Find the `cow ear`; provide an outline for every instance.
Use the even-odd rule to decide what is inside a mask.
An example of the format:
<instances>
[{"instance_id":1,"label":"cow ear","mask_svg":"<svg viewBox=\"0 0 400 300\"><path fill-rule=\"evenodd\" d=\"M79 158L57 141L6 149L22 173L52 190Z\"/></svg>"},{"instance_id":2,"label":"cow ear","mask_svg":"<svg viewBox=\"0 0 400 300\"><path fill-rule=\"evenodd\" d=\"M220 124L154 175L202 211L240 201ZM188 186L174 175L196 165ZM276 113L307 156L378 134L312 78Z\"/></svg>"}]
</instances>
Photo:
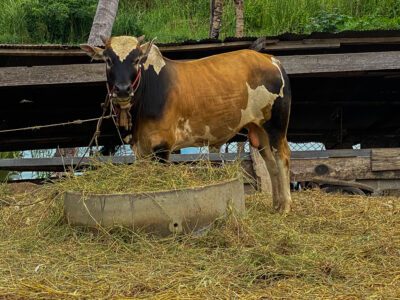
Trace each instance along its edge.
<instances>
[{"instance_id":1,"label":"cow ear","mask_svg":"<svg viewBox=\"0 0 400 300\"><path fill-rule=\"evenodd\" d=\"M104 55L103 56L104 49L97 47L92 46L87 44L81 44L80 47L83 50L91 57L95 60L105 60Z\"/></svg>"}]
</instances>

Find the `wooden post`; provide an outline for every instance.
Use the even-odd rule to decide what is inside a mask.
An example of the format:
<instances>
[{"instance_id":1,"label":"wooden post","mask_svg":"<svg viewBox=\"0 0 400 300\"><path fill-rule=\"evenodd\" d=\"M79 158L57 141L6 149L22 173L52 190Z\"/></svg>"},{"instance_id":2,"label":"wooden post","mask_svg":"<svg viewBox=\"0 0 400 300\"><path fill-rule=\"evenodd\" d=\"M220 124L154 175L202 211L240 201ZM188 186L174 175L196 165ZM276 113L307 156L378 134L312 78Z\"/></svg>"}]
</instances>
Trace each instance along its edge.
<instances>
[{"instance_id":1,"label":"wooden post","mask_svg":"<svg viewBox=\"0 0 400 300\"><path fill-rule=\"evenodd\" d=\"M119 0L99 0L95 17L92 26L88 42L89 45L100 46L104 45L102 40L101 36L108 38L111 36L113 26L118 9Z\"/></svg>"},{"instance_id":2,"label":"wooden post","mask_svg":"<svg viewBox=\"0 0 400 300\"><path fill-rule=\"evenodd\" d=\"M57 148L55 153L54 156L55 157L70 158L74 158L78 152L78 148ZM65 174L67 172L72 172L73 174L73 168L72 166L64 165L64 172L55 172L55 173L51 175L54 176L58 178L62 178Z\"/></svg>"},{"instance_id":3,"label":"wooden post","mask_svg":"<svg viewBox=\"0 0 400 300\"><path fill-rule=\"evenodd\" d=\"M253 164L253 168L256 176L258 188L259 191L267 194L272 195L272 186L270 176L268 171L264 160L258 150L250 145L250 151L251 157Z\"/></svg>"}]
</instances>

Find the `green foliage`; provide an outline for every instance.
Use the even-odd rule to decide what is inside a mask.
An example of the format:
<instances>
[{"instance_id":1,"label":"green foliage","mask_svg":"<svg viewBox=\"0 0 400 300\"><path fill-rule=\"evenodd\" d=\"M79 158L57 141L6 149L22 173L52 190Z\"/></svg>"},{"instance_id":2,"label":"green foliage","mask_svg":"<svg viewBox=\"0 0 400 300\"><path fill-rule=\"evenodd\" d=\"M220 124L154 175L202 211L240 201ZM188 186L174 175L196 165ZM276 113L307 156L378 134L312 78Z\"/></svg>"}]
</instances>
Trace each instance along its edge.
<instances>
[{"instance_id":1,"label":"green foliage","mask_svg":"<svg viewBox=\"0 0 400 300\"><path fill-rule=\"evenodd\" d=\"M139 36L143 34L141 27L140 20L140 14L134 13L137 9L136 2L132 5L127 5L127 3L122 2L119 7L118 16L114 24L113 29L113 35L128 35Z\"/></svg>"},{"instance_id":2,"label":"green foliage","mask_svg":"<svg viewBox=\"0 0 400 300\"><path fill-rule=\"evenodd\" d=\"M400 17L393 18L383 17L377 16L379 17L366 16L365 17L359 18L349 18L344 27L348 30L372 30L378 28L383 27L386 29L400 30Z\"/></svg>"},{"instance_id":3,"label":"green foliage","mask_svg":"<svg viewBox=\"0 0 400 300\"><path fill-rule=\"evenodd\" d=\"M336 11L330 13L325 11L323 11L316 16L311 18L309 23L306 27L306 31L311 32L338 32L349 18L348 16L341 14Z\"/></svg>"},{"instance_id":4,"label":"green foliage","mask_svg":"<svg viewBox=\"0 0 400 300\"><path fill-rule=\"evenodd\" d=\"M124 33L119 25L127 18L136 19L136 23L140 29L139 33L144 34L149 37L158 37L158 40L163 42L178 41L207 37L209 28L209 5L208 1L200 0L155 0L146 4L139 1L134 1L122 0L121 2L114 29L114 33ZM132 34L133 32L126 32Z\"/></svg>"},{"instance_id":5,"label":"green foliage","mask_svg":"<svg viewBox=\"0 0 400 300\"><path fill-rule=\"evenodd\" d=\"M0 43L21 43L26 41L28 35L25 24L24 19L24 12L22 8L22 0L0 0Z\"/></svg>"},{"instance_id":6,"label":"green foliage","mask_svg":"<svg viewBox=\"0 0 400 300\"><path fill-rule=\"evenodd\" d=\"M48 41L57 42L64 42L72 43L80 41L84 37L88 35L96 7L97 0L65 0L61 1L57 0L25 0L22 4L22 9L25 13L25 18L27 29L31 39L37 42L44 42Z\"/></svg>"},{"instance_id":7,"label":"green foliage","mask_svg":"<svg viewBox=\"0 0 400 300\"><path fill-rule=\"evenodd\" d=\"M399 29L400 7L400 0L245 0L245 32L247 36L277 35L285 32L302 33L309 33L314 31L335 32L346 30ZM0 43L79 43L87 41L98 0L0 0ZM113 35L139 35L144 34L148 37L158 37L158 42L171 42L207 38L209 29L209 0L120 0L119 10L113 30ZM235 12L233 1L226 0L220 38L233 36L235 31Z\"/></svg>"}]
</instances>

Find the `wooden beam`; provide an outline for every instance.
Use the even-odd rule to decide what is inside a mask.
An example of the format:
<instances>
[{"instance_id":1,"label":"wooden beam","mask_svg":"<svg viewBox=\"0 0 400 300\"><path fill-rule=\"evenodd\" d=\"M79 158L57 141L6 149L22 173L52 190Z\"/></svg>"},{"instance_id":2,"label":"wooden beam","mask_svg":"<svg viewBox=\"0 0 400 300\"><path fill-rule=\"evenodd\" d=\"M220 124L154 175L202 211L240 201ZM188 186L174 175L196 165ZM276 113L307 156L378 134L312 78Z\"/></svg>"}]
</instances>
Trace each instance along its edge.
<instances>
[{"instance_id":1,"label":"wooden beam","mask_svg":"<svg viewBox=\"0 0 400 300\"><path fill-rule=\"evenodd\" d=\"M0 170L20 171L23 170L37 170L44 171L48 168L57 168L57 170L63 169L63 165L75 165L80 158L66 158L63 160L60 158L39 158L35 159L4 159L0 160ZM363 149L361 150L334 150L312 151L292 151L291 156L292 161L310 160L335 158L338 159L355 158L360 157L370 159L371 149ZM244 153L240 155L229 153L212 153L208 154L186 154L176 155L174 153L171 157L174 162L189 162L201 159L207 159L213 161L242 159L251 160L250 153ZM109 160L110 158L112 162L117 164L132 163L134 160L133 156L126 156L122 157L117 156L113 157L105 157L100 159ZM89 160L88 158L84 158L83 163L87 164ZM36 169L38 168L45 168L43 169Z\"/></svg>"},{"instance_id":2,"label":"wooden beam","mask_svg":"<svg viewBox=\"0 0 400 300\"><path fill-rule=\"evenodd\" d=\"M293 76L314 76L320 74L347 74L351 72L359 72L400 70L400 51L394 51L392 52L352 53L342 54L314 55L306 55L284 56L278 57L282 62L288 74ZM0 68L0 87L34 86L39 85L72 84L96 83L105 81L105 69L104 64L100 63L94 64L84 64L28 67L12 67Z\"/></svg>"},{"instance_id":3,"label":"wooden beam","mask_svg":"<svg viewBox=\"0 0 400 300\"><path fill-rule=\"evenodd\" d=\"M400 179L400 171L388 171L374 172L371 168L371 161L370 157L349 157L345 158L326 158L304 159L291 159L291 181L313 181L314 178L329 178L341 180L351 180L382 179ZM322 175L318 174L321 169L327 170L325 174Z\"/></svg>"},{"instance_id":4,"label":"wooden beam","mask_svg":"<svg viewBox=\"0 0 400 300\"><path fill-rule=\"evenodd\" d=\"M387 179L393 180L400 179L400 170L392 171L372 171L371 166L371 157L361 156L357 157L351 157L317 158L301 159L291 158L291 181L310 181L323 178L341 180L371 180L378 179L382 180ZM80 157L70 158L52 157L54 158L18 159L0 159L0 170L19 171L63 171L65 167L74 166L80 161ZM207 159L213 162L230 161L234 161L240 159L246 164L251 165L251 159L248 153L243 154L239 156L236 154L230 154L213 153L209 154L195 154L171 155L172 162L190 162ZM80 166L84 167L89 165L91 160L97 159L118 164L130 164L134 162L134 156L124 156L116 157L84 158ZM322 175L317 171L323 165L327 172L326 174Z\"/></svg>"},{"instance_id":5,"label":"wooden beam","mask_svg":"<svg viewBox=\"0 0 400 300\"><path fill-rule=\"evenodd\" d=\"M0 68L0 87L34 86L41 85L70 84L77 84L88 83L105 82L105 68L104 64L97 64L82 64L66 65L44 66L22 67L12 67Z\"/></svg>"},{"instance_id":6,"label":"wooden beam","mask_svg":"<svg viewBox=\"0 0 400 300\"><path fill-rule=\"evenodd\" d=\"M395 45L400 44L400 37L369 37L359 38L335 38L315 39L311 38L307 39L291 41L282 41L278 39L267 39L264 47L264 51L272 50L275 51L328 49L336 49L345 46L386 45ZM86 56L85 52L80 49L76 46L56 45L4 45L0 44L0 56ZM254 41L233 41L231 42L223 42L175 45L160 45L159 47L162 53L170 53L194 51L215 50L223 50L244 49L249 47Z\"/></svg>"},{"instance_id":7,"label":"wooden beam","mask_svg":"<svg viewBox=\"0 0 400 300\"><path fill-rule=\"evenodd\" d=\"M368 154L372 150L354 150L357 155L349 156L351 153L347 150L332 150L328 155L319 153L319 157L301 154L306 152L293 152L291 163L291 181L310 181L322 179L327 180L331 179L338 180L383 180L388 179L393 180L400 179L400 169L392 170L373 171L371 167L371 158ZM63 171L66 167L75 166L81 160L79 157L69 158L55 157L51 158L21 159L4 159L0 160L0 170L19 171ZM171 161L176 162L191 162L205 159L214 162L242 160L247 167L251 166L251 159L248 152L240 155L236 154L210 153L212 154L195 154L171 155ZM92 160L97 160L111 162L117 164L130 164L134 162L134 156L113 156L115 157L83 158L81 165L83 167L88 166ZM387 150L392 150L393 154L396 149L373 149L377 153L386 153L384 157L387 157ZM342 156L338 153L342 151Z\"/></svg>"},{"instance_id":8,"label":"wooden beam","mask_svg":"<svg viewBox=\"0 0 400 300\"><path fill-rule=\"evenodd\" d=\"M116 164L132 164L136 159L132 156L105 156L97 158L91 157L86 157L82 159L79 157L68 157L36 158L14 159L0 159L0 170L17 171L62 171L67 167L75 167L80 160L81 162L80 166L84 167L89 165L93 161L110 162ZM212 153L208 154L171 154L171 162L182 163L203 160L208 160L212 162L233 161L240 159L246 160L250 160L249 155L245 154L240 155L229 153Z\"/></svg>"},{"instance_id":9,"label":"wooden beam","mask_svg":"<svg viewBox=\"0 0 400 300\"><path fill-rule=\"evenodd\" d=\"M36 57L40 56L45 57L66 57L64 56L82 57L87 56L85 52L79 49L63 48L62 47L55 49L51 49L19 48L21 49L15 48L0 48L0 56L12 56L25 57L25 56L29 57L33 56Z\"/></svg>"},{"instance_id":10,"label":"wooden beam","mask_svg":"<svg viewBox=\"0 0 400 300\"><path fill-rule=\"evenodd\" d=\"M372 151L371 164L372 171L393 171L397 170L400 171L400 148L393 148L391 149L373 149Z\"/></svg>"},{"instance_id":11,"label":"wooden beam","mask_svg":"<svg viewBox=\"0 0 400 300\"><path fill-rule=\"evenodd\" d=\"M306 151L292 151L291 156L292 159L313 159L336 158L359 157L370 157L371 155L371 149L341 149L337 150L328 150Z\"/></svg>"},{"instance_id":12,"label":"wooden beam","mask_svg":"<svg viewBox=\"0 0 400 300\"><path fill-rule=\"evenodd\" d=\"M339 186L353 187L356 188L366 191L370 192L374 192L374 190L371 186L361 183L353 181L340 180L336 179L326 178L322 178L315 177L312 181L320 185Z\"/></svg>"},{"instance_id":13,"label":"wooden beam","mask_svg":"<svg viewBox=\"0 0 400 300\"><path fill-rule=\"evenodd\" d=\"M336 73L340 74L352 72L389 71L387 70L400 70L400 51L395 51L391 52L349 53L343 54L307 55L283 56L279 58L289 75L301 75L314 76L320 74L332 74Z\"/></svg>"},{"instance_id":14,"label":"wooden beam","mask_svg":"<svg viewBox=\"0 0 400 300\"><path fill-rule=\"evenodd\" d=\"M379 45L396 44L400 44L400 38L399 36L396 36L392 37L374 37L354 38L339 38L338 41L339 41L341 45ZM314 42L312 41L314 40L310 39L307 41Z\"/></svg>"}]
</instances>

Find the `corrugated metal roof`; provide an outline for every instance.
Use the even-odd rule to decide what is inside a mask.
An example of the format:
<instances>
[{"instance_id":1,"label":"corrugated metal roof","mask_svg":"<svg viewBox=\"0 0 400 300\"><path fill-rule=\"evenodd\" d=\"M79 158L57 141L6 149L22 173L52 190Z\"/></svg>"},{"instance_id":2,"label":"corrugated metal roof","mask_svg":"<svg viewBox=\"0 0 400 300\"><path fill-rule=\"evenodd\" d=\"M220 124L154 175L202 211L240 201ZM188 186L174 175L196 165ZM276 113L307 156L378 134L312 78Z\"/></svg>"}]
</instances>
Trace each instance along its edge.
<instances>
[{"instance_id":1,"label":"corrugated metal roof","mask_svg":"<svg viewBox=\"0 0 400 300\"><path fill-rule=\"evenodd\" d=\"M266 40L293 41L299 41L307 39L329 39L352 38L373 38L396 37L400 37L400 30L372 30L368 31L346 31L338 33L323 33L301 34L287 33L275 36L267 36ZM0 44L0 49L34 49L41 50L39 49L48 50L76 50L80 49L78 45L45 44ZM187 40L183 42L161 43L157 43L157 45L166 47L171 46L180 46L202 44L237 42L240 41L254 41L259 37L244 37L242 38L228 37L223 40L213 39Z\"/></svg>"}]
</instances>

